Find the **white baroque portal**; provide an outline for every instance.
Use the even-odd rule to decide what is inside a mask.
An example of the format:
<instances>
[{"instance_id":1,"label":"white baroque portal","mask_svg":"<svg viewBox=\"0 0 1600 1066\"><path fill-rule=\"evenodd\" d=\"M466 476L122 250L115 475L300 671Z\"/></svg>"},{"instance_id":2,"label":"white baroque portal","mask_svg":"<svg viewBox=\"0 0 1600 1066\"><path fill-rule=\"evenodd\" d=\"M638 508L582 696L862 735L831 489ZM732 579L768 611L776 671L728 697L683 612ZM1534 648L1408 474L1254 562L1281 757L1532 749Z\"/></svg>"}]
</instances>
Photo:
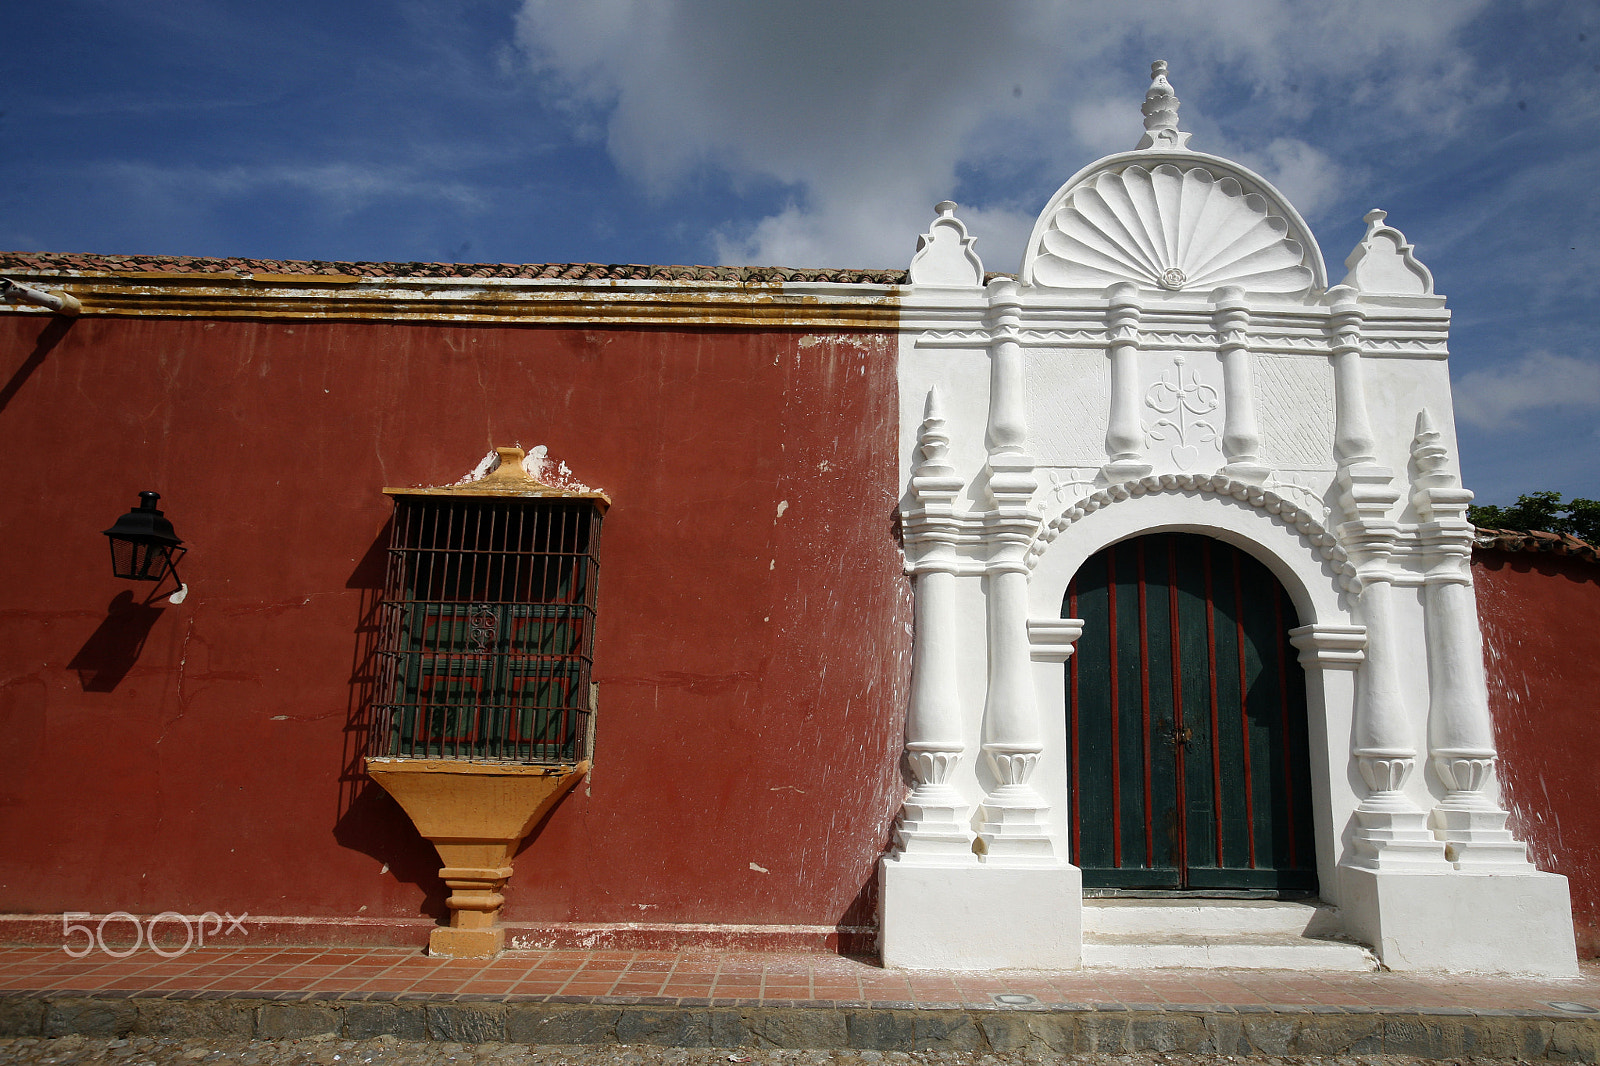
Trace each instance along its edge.
<instances>
[{"instance_id":1,"label":"white baroque portal","mask_svg":"<svg viewBox=\"0 0 1600 1066\"><path fill-rule=\"evenodd\" d=\"M1188 149L1164 63L1154 64L1139 147L1097 161L1064 184L1039 215L1017 277L988 281L954 203L942 203L910 266L900 354L904 543L915 586L915 652L905 748L911 788L881 873L882 949L886 965L941 968L1076 967L1085 961L1085 915L1158 897L1181 900L1200 923L1211 900L1243 897L1320 899L1318 932L1366 944L1388 968L1576 974L1567 881L1531 866L1500 802L1469 559L1473 534L1456 471L1445 301L1403 235L1374 210L1341 282L1330 287L1321 253L1305 221L1267 181L1239 164Z\"/></svg>"}]
</instances>

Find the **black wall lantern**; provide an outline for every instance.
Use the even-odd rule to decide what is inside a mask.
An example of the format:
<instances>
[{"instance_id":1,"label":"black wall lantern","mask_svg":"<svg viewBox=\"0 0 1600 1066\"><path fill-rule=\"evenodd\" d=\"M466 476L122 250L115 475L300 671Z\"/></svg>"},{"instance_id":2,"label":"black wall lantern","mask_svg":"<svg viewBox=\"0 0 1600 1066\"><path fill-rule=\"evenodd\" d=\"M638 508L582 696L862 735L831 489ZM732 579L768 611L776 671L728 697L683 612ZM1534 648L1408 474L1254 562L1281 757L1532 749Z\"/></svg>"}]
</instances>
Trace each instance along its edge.
<instances>
[{"instance_id":1,"label":"black wall lantern","mask_svg":"<svg viewBox=\"0 0 1600 1066\"><path fill-rule=\"evenodd\" d=\"M153 491L141 491L139 506L119 518L104 534L109 538L114 572L117 577L130 580L159 582L170 572L176 577L176 561L186 552L171 523L156 506L160 494Z\"/></svg>"}]
</instances>

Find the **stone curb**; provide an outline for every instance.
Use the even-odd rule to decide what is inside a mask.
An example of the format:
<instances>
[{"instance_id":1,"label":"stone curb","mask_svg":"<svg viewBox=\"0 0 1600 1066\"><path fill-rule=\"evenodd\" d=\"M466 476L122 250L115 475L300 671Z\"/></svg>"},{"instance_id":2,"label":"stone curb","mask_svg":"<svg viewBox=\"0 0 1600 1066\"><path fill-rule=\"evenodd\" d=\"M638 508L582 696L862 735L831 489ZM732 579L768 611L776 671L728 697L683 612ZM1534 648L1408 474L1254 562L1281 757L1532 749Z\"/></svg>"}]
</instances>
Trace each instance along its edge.
<instances>
[{"instance_id":1,"label":"stone curb","mask_svg":"<svg viewBox=\"0 0 1600 1066\"><path fill-rule=\"evenodd\" d=\"M708 1006L522 1002L487 997L447 1000L421 996L353 999L228 996L174 998L67 993L0 994L0 1037L125 1036L136 1035L275 1040L330 1035L353 1039L381 1036L466 1043L505 1042L538 1045L650 1045L691 1048L772 1048L898 1051L1023 1051L1067 1053L1163 1051L1239 1055L1399 1054L1429 1058L1475 1057L1600 1063L1600 1015L1575 1017L1554 1012L1202 1006L1030 1007Z\"/></svg>"}]
</instances>

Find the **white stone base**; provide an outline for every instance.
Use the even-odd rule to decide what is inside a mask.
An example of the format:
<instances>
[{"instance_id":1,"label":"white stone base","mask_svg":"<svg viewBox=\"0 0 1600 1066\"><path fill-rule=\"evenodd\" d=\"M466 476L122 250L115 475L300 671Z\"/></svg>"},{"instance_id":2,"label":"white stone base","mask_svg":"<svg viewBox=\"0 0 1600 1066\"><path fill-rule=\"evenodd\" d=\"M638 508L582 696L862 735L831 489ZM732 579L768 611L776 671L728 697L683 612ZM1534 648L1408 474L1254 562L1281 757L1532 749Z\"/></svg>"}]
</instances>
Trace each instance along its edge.
<instances>
[{"instance_id":1,"label":"white stone base","mask_svg":"<svg viewBox=\"0 0 1600 1066\"><path fill-rule=\"evenodd\" d=\"M942 866L887 857L880 864L880 928L882 961L887 968L978 970L1014 968L1071 969L1081 965L1082 925L1082 893L1080 869L1069 865L1019 868L980 864Z\"/></svg>"},{"instance_id":2,"label":"white stone base","mask_svg":"<svg viewBox=\"0 0 1600 1066\"><path fill-rule=\"evenodd\" d=\"M1446 858L1465 871L1509 873L1533 871L1534 867L1527 861L1527 845L1516 840L1506 826L1509 813L1494 807L1451 806L1448 801L1435 808L1432 817L1435 835L1445 843Z\"/></svg>"},{"instance_id":3,"label":"white stone base","mask_svg":"<svg viewBox=\"0 0 1600 1066\"><path fill-rule=\"evenodd\" d=\"M1578 972L1567 878L1539 871L1484 873L1455 870L1433 873L1340 867L1341 906L1348 934L1371 945L1388 969L1577 976Z\"/></svg>"}]
</instances>

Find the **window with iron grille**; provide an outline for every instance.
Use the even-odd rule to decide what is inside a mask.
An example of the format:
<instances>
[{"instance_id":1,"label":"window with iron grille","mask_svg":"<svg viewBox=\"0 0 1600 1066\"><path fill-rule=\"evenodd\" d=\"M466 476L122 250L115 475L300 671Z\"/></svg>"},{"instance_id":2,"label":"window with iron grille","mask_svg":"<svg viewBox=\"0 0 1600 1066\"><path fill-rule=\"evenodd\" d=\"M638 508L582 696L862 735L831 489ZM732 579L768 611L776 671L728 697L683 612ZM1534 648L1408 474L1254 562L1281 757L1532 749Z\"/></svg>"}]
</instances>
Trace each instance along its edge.
<instances>
[{"instance_id":1,"label":"window with iron grille","mask_svg":"<svg viewBox=\"0 0 1600 1066\"><path fill-rule=\"evenodd\" d=\"M529 763L574 763L588 757L590 686L601 514L593 500L397 494L384 600L381 606L380 667L371 754L389 757Z\"/></svg>"}]
</instances>

